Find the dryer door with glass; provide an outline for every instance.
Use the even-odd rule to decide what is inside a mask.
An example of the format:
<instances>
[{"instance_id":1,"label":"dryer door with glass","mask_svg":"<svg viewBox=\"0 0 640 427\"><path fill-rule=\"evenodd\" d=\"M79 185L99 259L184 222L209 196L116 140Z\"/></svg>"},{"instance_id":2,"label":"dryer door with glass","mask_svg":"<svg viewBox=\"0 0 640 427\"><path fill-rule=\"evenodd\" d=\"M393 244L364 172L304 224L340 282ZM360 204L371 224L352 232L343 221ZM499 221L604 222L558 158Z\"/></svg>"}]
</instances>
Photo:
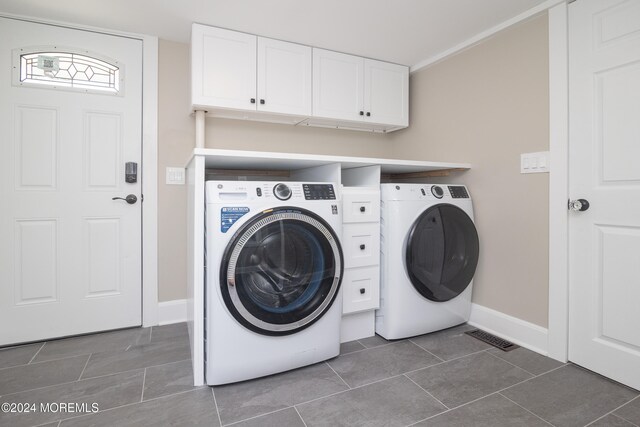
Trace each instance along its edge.
<instances>
[{"instance_id":1,"label":"dryer door with glass","mask_svg":"<svg viewBox=\"0 0 640 427\"><path fill-rule=\"evenodd\" d=\"M343 272L342 250L334 231L319 215L305 209L289 207L283 207L261 212L243 225L234 235L224 253L220 273L221 292L226 306L236 320L250 330L265 335L288 335L309 327L327 312L337 296Z\"/></svg>"},{"instance_id":2,"label":"dryer door with glass","mask_svg":"<svg viewBox=\"0 0 640 427\"><path fill-rule=\"evenodd\" d=\"M407 237L405 257L405 267L410 280L416 290L424 297L435 302L443 302L453 299L464 291L471 282L476 269L479 255L479 242L477 232L473 221L463 210L456 206L448 204L437 204L424 211L413 224Z\"/></svg>"}]
</instances>

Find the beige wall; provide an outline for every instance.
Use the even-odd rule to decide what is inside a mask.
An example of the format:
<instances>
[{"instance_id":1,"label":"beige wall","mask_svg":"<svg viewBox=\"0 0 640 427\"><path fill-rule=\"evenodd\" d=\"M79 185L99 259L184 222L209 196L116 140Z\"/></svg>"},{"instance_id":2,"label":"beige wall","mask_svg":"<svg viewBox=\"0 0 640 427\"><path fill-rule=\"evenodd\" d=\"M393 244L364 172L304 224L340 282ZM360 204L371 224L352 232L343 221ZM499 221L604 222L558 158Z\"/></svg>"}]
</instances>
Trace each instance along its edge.
<instances>
[{"instance_id":1,"label":"beige wall","mask_svg":"<svg viewBox=\"0 0 640 427\"><path fill-rule=\"evenodd\" d=\"M472 163L472 169L465 173L431 181L452 181L467 184L474 199L476 221L481 243L481 257L474 283L473 302L542 326L547 327L548 306L548 174L520 174L520 153L548 150L548 23L545 15L501 32L485 42L412 75L410 82L411 91L410 124L408 129L391 134L395 157Z\"/></svg>"},{"instance_id":2,"label":"beige wall","mask_svg":"<svg viewBox=\"0 0 640 427\"><path fill-rule=\"evenodd\" d=\"M165 185L165 167L170 166L184 167L195 144L194 119L190 115L189 56L189 45L161 40L159 46L159 104L158 205L159 301L165 301L186 298L186 186ZM392 151L388 135L320 128L301 127L235 120L207 119L206 134L206 148L213 148L343 155L371 157L391 157Z\"/></svg>"}]
</instances>

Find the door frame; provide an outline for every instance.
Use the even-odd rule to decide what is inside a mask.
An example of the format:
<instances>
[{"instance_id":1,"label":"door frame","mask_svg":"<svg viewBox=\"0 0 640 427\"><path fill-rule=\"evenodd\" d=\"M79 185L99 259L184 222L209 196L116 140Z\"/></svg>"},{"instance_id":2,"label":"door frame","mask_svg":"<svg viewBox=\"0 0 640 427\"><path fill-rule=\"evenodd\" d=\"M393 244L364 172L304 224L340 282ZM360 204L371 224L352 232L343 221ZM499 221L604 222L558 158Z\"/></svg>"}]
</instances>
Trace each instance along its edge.
<instances>
[{"instance_id":1,"label":"door frame","mask_svg":"<svg viewBox=\"0 0 640 427\"><path fill-rule=\"evenodd\" d=\"M157 172L158 140L158 38L154 36L119 31L28 16L9 14L0 12L0 17L42 24L53 25L77 30L81 30L141 40L143 49L142 68L142 180L142 193L145 197L142 212L142 314L142 327L158 325L158 289L157 256L158 249L157 238L157 197L158 193Z\"/></svg>"},{"instance_id":2,"label":"door frame","mask_svg":"<svg viewBox=\"0 0 640 427\"><path fill-rule=\"evenodd\" d=\"M569 219L567 205L569 197L569 81L568 58L568 3L564 2L548 9L549 31L549 132L550 161L549 194L549 302L548 325L548 356L563 362L568 362L569 324L569 244L568 233Z\"/></svg>"}]
</instances>

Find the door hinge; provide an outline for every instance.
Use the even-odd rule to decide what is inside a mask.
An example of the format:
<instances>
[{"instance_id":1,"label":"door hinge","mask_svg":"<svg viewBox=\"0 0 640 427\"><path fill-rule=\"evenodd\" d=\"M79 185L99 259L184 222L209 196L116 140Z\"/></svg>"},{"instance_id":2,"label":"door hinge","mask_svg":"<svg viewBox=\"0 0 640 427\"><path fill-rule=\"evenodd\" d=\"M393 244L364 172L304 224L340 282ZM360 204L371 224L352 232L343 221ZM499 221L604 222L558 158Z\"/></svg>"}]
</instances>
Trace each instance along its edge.
<instances>
[{"instance_id":1,"label":"door hinge","mask_svg":"<svg viewBox=\"0 0 640 427\"><path fill-rule=\"evenodd\" d=\"M145 195L141 194L141 199L140 197L141 202L144 202L144 196Z\"/></svg>"}]
</instances>

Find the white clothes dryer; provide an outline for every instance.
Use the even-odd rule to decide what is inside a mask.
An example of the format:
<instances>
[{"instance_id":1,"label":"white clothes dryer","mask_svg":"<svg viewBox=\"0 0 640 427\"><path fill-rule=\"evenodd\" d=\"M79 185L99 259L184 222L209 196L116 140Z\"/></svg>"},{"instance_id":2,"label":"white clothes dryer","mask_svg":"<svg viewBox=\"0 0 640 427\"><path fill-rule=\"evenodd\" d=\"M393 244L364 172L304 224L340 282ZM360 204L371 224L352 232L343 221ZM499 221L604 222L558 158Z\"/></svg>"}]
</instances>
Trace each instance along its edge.
<instances>
[{"instance_id":1,"label":"white clothes dryer","mask_svg":"<svg viewBox=\"0 0 640 427\"><path fill-rule=\"evenodd\" d=\"M207 181L206 186L206 240L205 345L206 381L210 386L251 379L308 365L338 356L340 347L340 324L342 313L341 283L343 272L343 256L339 240L342 224L339 187L334 183Z\"/></svg>"},{"instance_id":2,"label":"white clothes dryer","mask_svg":"<svg viewBox=\"0 0 640 427\"><path fill-rule=\"evenodd\" d=\"M479 254L479 242L474 220L472 201L467 188L460 185L405 184L381 184L381 294L380 309L376 311L375 329L377 333L387 339L399 339L427 333L451 327L468 321L471 309L472 280L477 266Z\"/></svg>"}]
</instances>

